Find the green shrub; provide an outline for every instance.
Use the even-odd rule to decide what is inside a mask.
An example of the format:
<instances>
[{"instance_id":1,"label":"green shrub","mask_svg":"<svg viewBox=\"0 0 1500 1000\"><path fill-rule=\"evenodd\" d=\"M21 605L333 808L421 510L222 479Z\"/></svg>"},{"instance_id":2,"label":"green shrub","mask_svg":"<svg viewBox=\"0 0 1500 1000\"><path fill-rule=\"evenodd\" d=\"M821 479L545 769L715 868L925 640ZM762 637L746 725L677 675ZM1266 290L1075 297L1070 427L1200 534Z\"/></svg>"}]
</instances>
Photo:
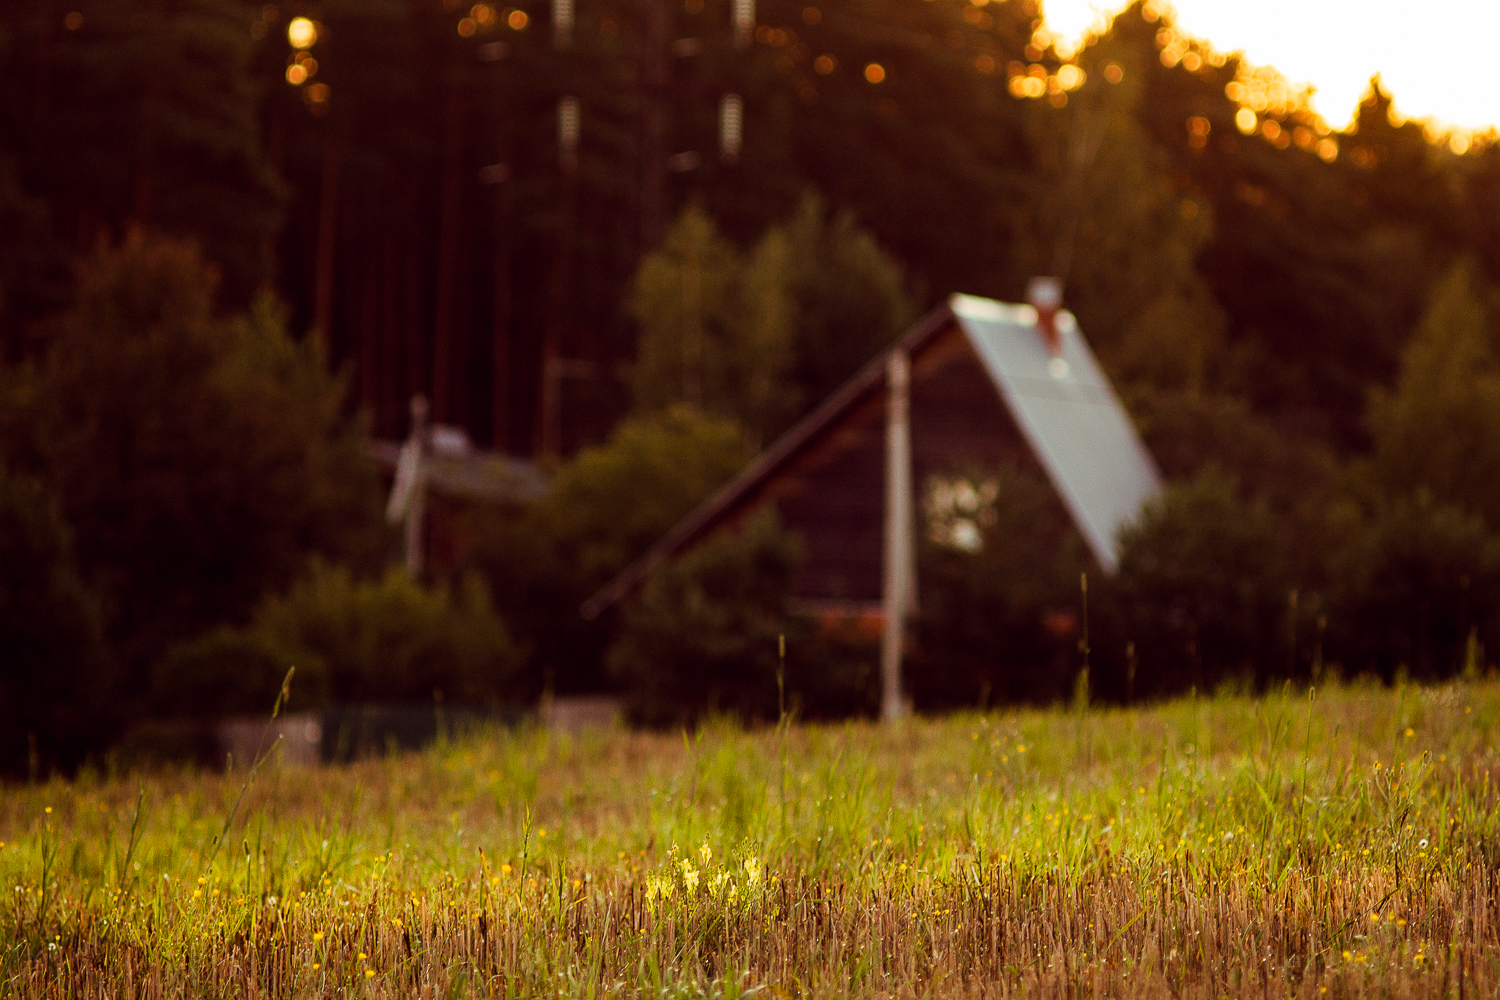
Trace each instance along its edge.
<instances>
[{"instance_id":1,"label":"green shrub","mask_svg":"<svg viewBox=\"0 0 1500 1000\"><path fill-rule=\"evenodd\" d=\"M1143 511L1140 521L1122 531L1120 567L1114 585L1126 639L1134 643L1140 666L1135 689L1144 693L1164 693L1189 689L1211 690L1227 678L1264 684L1289 662L1287 619L1289 585L1283 570L1284 544L1275 519L1265 501L1243 499L1234 480L1211 467L1189 480L1173 483Z\"/></svg>"},{"instance_id":2,"label":"green shrub","mask_svg":"<svg viewBox=\"0 0 1500 1000\"><path fill-rule=\"evenodd\" d=\"M590 583L601 584L640 554L743 467L747 457L740 428L732 421L707 415L680 404L660 413L623 421L605 444L583 449L557 473L547 497L535 509L534 526L554 541L567 561Z\"/></svg>"},{"instance_id":3,"label":"green shrub","mask_svg":"<svg viewBox=\"0 0 1500 1000\"><path fill-rule=\"evenodd\" d=\"M296 666L290 707L302 710L337 703L427 701L438 691L450 703L493 704L513 697L520 653L490 605L486 589L477 576L469 576L456 588L424 588L397 568L376 579L359 580L346 568L314 563L311 573L284 594L264 600L247 628L221 627L172 649L159 663L154 674L155 711L164 716L258 713L269 710L289 666Z\"/></svg>"},{"instance_id":4,"label":"green shrub","mask_svg":"<svg viewBox=\"0 0 1500 1000\"><path fill-rule=\"evenodd\" d=\"M1500 541L1477 515L1440 503L1425 492L1380 506L1341 563L1330 609L1330 644L1348 672L1375 674L1390 682L1401 670L1417 679L1432 680L1458 673L1470 655L1470 637L1493 648L1500 642Z\"/></svg>"},{"instance_id":5,"label":"green shrub","mask_svg":"<svg viewBox=\"0 0 1500 1000\"><path fill-rule=\"evenodd\" d=\"M650 724L680 722L713 712L731 712L748 719L777 717L778 636L785 634L792 649L800 651L808 634L807 624L790 616L787 603L800 559L798 542L782 530L772 512L764 512L751 519L740 533L714 536L654 573L624 611L622 633L609 652L609 670L626 688L630 713L638 721ZM799 677L813 674L798 670Z\"/></svg>"},{"instance_id":6,"label":"green shrub","mask_svg":"<svg viewBox=\"0 0 1500 1000\"><path fill-rule=\"evenodd\" d=\"M456 587L424 588L395 567L376 580L358 580L346 568L315 564L311 573L284 595L268 599L257 611L251 630L272 648L286 651L294 663L320 664L330 697L341 702L430 700L438 690L449 701L474 703L495 703L509 695L520 656L503 622L493 612L485 586L477 576L468 576Z\"/></svg>"},{"instance_id":7,"label":"green shrub","mask_svg":"<svg viewBox=\"0 0 1500 1000\"><path fill-rule=\"evenodd\" d=\"M274 703L289 667L297 667L293 687L295 708L305 709L317 706L327 699L327 668L320 659L304 653L300 658L277 647L259 632L222 626L199 638L173 647L158 665L153 676L155 711L166 716L206 715L221 716L268 713Z\"/></svg>"},{"instance_id":8,"label":"green shrub","mask_svg":"<svg viewBox=\"0 0 1500 1000\"><path fill-rule=\"evenodd\" d=\"M57 502L37 479L15 474L0 464L0 708L0 773L16 774L74 766L89 752L105 745L113 730L107 701L111 678L102 638L100 609L95 595L84 585L73 562L70 538Z\"/></svg>"},{"instance_id":9,"label":"green shrub","mask_svg":"<svg viewBox=\"0 0 1500 1000\"><path fill-rule=\"evenodd\" d=\"M647 549L744 465L743 435L736 424L679 405L667 411L624 421L605 443L582 450L558 470L547 496L519 516L473 518L474 542L468 563L488 578L497 607L530 653L524 682L534 696L547 687L561 693L596 691L606 681L601 672L609 621L583 621L579 606L599 587Z\"/></svg>"}]
</instances>

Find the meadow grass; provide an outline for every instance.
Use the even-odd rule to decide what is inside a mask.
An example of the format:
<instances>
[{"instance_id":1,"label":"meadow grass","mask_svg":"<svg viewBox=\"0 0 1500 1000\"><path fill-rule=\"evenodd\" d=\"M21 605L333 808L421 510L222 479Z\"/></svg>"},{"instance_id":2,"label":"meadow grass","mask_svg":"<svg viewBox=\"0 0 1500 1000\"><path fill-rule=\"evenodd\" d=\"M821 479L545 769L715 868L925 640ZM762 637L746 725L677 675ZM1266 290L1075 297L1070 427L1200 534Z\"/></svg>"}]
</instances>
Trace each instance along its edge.
<instances>
[{"instance_id":1,"label":"meadow grass","mask_svg":"<svg viewBox=\"0 0 1500 1000\"><path fill-rule=\"evenodd\" d=\"M477 733L421 753L311 770L283 767L273 758L254 776L186 771L9 787L0 792L0 883L5 893L0 993L18 996L896 996L1488 996L1500 988L1495 781L1500 684L1485 682L1434 688L1337 687L1264 696L1186 699L1141 709L998 711L897 724L791 725L751 730L714 723L690 735L617 731L568 736L533 728Z\"/></svg>"}]
</instances>

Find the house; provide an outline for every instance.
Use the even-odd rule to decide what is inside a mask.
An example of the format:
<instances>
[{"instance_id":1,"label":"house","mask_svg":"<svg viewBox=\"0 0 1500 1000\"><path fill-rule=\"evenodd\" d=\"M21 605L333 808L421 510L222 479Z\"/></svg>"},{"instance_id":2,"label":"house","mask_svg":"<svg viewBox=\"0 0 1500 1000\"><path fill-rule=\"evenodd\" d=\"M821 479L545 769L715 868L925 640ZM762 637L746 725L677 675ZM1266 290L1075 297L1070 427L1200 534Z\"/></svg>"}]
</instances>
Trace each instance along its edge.
<instances>
[{"instance_id":1,"label":"house","mask_svg":"<svg viewBox=\"0 0 1500 1000\"><path fill-rule=\"evenodd\" d=\"M1060 288L1033 281L1033 305L1016 305L956 294L917 323L884 355L875 359L586 603L581 612L590 619L627 595L656 567L718 530L733 529L763 506L774 505L784 526L802 537L805 557L793 595L801 612L876 617L882 626L887 716L899 714L898 680L902 621L917 605L913 542L916 488L963 469L1040 464L1103 573L1113 573L1119 561L1117 534L1160 489L1160 476L1071 314L1059 308Z\"/></svg>"},{"instance_id":2,"label":"house","mask_svg":"<svg viewBox=\"0 0 1500 1000\"><path fill-rule=\"evenodd\" d=\"M389 482L388 521L405 525L405 562L413 576L420 576L429 564L449 569L459 564L466 544L462 519L455 515L464 504L519 507L538 500L547 490L547 479L533 463L475 449L463 428L429 423L426 399L417 395L412 401L412 430L405 442L371 441L367 450Z\"/></svg>"}]
</instances>

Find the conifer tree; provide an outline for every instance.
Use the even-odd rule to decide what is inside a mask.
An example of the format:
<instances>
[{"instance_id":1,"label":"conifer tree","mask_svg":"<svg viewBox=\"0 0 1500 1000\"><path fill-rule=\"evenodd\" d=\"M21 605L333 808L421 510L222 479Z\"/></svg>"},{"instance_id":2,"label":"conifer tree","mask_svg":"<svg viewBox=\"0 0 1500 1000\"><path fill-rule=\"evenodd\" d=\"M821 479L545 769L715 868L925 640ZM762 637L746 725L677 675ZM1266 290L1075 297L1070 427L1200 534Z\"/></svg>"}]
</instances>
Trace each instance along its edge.
<instances>
[{"instance_id":1,"label":"conifer tree","mask_svg":"<svg viewBox=\"0 0 1500 1000\"><path fill-rule=\"evenodd\" d=\"M1375 447L1373 466L1377 482L1388 495L1398 496L1426 490L1438 502L1454 505L1483 518L1493 529L1500 526L1500 423L1500 361L1482 287L1477 287L1471 264L1462 263L1454 267L1435 289L1426 313L1402 356L1400 377L1393 392L1376 392L1371 402L1370 421Z\"/></svg>"}]
</instances>

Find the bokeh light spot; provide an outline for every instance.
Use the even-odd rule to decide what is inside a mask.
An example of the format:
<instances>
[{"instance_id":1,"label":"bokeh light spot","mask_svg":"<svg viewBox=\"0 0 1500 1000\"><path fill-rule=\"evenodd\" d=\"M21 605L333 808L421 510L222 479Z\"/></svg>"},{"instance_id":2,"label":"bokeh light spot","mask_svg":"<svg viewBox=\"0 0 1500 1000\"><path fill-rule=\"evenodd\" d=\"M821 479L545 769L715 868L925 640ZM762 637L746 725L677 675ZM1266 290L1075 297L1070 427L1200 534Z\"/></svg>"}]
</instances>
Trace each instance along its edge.
<instances>
[{"instance_id":1,"label":"bokeh light spot","mask_svg":"<svg viewBox=\"0 0 1500 1000\"><path fill-rule=\"evenodd\" d=\"M307 49L317 42L318 30L313 21L305 17L296 17L289 23L287 31L288 42L296 49Z\"/></svg>"}]
</instances>

